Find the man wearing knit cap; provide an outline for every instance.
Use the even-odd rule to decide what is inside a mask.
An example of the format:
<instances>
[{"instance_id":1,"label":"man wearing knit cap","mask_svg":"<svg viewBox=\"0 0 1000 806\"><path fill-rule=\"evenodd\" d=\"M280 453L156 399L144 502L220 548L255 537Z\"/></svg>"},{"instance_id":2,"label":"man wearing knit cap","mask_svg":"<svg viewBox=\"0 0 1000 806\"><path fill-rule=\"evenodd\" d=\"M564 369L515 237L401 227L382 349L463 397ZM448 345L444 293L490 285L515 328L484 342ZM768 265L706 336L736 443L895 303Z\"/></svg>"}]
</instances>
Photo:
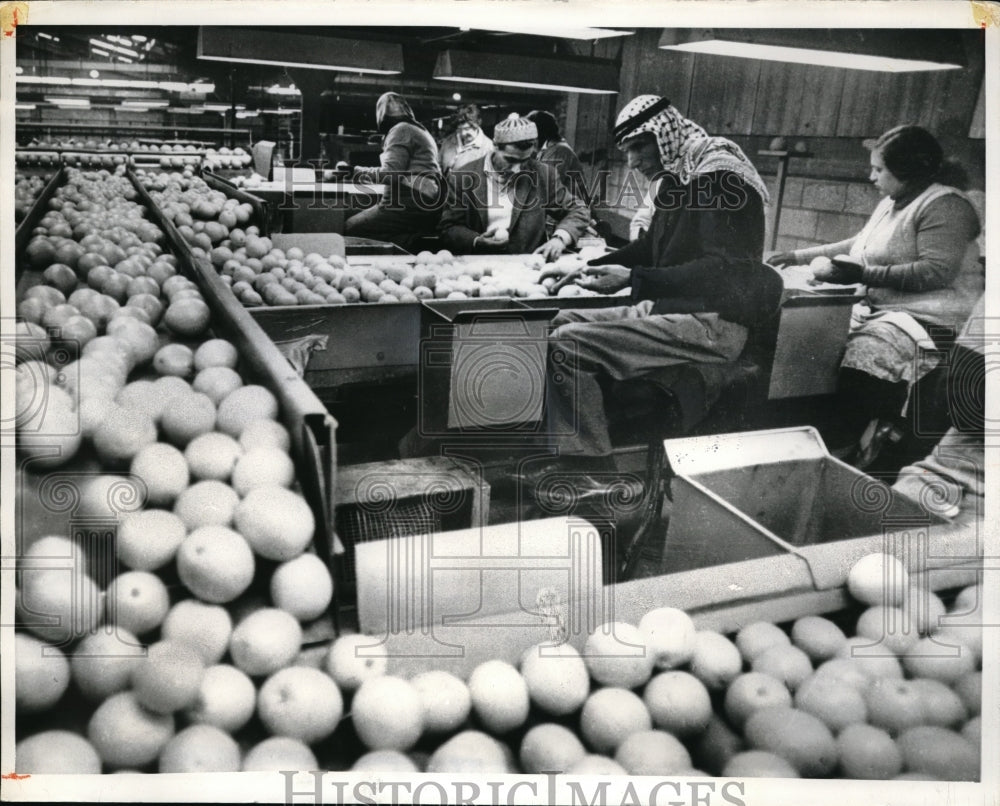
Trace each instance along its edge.
<instances>
[{"instance_id":1,"label":"man wearing knit cap","mask_svg":"<svg viewBox=\"0 0 1000 806\"><path fill-rule=\"evenodd\" d=\"M438 229L446 245L456 253L497 253L520 254L532 252L542 255L546 261L554 261L569 246L573 245L589 224L590 216L586 204L563 185L555 169L536 160L537 129L534 123L513 113L494 128L495 150L451 172L448 177L448 194ZM547 214L557 222L550 233L546 226Z\"/></svg>"}]
</instances>

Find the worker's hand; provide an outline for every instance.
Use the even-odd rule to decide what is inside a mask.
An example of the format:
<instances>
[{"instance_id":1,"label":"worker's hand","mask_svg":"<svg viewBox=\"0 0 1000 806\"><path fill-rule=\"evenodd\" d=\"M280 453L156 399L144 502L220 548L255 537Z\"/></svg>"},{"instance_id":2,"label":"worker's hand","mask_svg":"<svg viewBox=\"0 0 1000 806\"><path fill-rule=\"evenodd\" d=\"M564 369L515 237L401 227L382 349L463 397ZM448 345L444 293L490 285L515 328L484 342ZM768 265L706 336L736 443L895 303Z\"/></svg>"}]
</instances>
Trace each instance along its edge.
<instances>
[{"instance_id":1,"label":"worker's hand","mask_svg":"<svg viewBox=\"0 0 1000 806\"><path fill-rule=\"evenodd\" d=\"M849 283L854 283L861 282L863 278L864 266L862 262L854 258L847 255L836 255L831 260L833 268L839 278L836 282Z\"/></svg>"},{"instance_id":2,"label":"worker's hand","mask_svg":"<svg viewBox=\"0 0 1000 806\"><path fill-rule=\"evenodd\" d=\"M773 266L780 268L790 265L795 265L797 262L796 258L793 252L776 252L767 258L766 262Z\"/></svg>"},{"instance_id":3,"label":"worker's hand","mask_svg":"<svg viewBox=\"0 0 1000 806\"><path fill-rule=\"evenodd\" d=\"M609 265L589 266L585 267L580 277L576 280L576 284L582 288L605 294L612 294L627 286L630 282L631 276L631 269L621 265L607 264Z\"/></svg>"},{"instance_id":4,"label":"worker's hand","mask_svg":"<svg viewBox=\"0 0 1000 806\"><path fill-rule=\"evenodd\" d=\"M557 265L553 263L545 266L541 271L538 280L540 282L548 278L552 277L560 279L572 273L579 273L584 267L579 263L572 265Z\"/></svg>"},{"instance_id":5,"label":"worker's hand","mask_svg":"<svg viewBox=\"0 0 1000 806\"><path fill-rule=\"evenodd\" d=\"M555 235L534 251L534 254L538 254L542 255L547 263L555 260L561 256L566 248L566 243L560 238Z\"/></svg>"},{"instance_id":6,"label":"worker's hand","mask_svg":"<svg viewBox=\"0 0 1000 806\"><path fill-rule=\"evenodd\" d=\"M493 232L489 232L476 236L473 243L473 248L497 248L505 246L509 240L508 230L502 229Z\"/></svg>"}]
</instances>

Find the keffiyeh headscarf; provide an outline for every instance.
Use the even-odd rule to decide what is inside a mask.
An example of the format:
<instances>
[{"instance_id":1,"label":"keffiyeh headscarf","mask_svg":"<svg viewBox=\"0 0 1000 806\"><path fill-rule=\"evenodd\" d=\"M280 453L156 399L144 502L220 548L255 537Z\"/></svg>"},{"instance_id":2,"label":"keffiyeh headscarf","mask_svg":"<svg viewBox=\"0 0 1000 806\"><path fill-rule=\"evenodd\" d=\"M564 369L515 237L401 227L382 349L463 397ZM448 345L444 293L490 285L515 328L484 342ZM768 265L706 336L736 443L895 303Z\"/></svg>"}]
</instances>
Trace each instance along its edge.
<instances>
[{"instance_id":1,"label":"keffiyeh headscarf","mask_svg":"<svg viewBox=\"0 0 1000 806\"><path fill-rule=\"evenodd\" d=\"M427 129L415 119L412 109L404 97L394 92L386 92L377 99L375 116L378 130L384 134L398 122L407 122L422 128Z\"/></svg>"},{"instance_id":2,"label":"keffiyeh headscarf","mask_svg":"<svg viewBox=\"0 0 1000 806\"><path fill-rule=\"evenodd\" d=\"M644 132L652 133L656 139L663 168L678 177L681 183L688 184L692 175L727 170L738 174L760 194L766 204L770 199L766 186L751 162L736 144L724 137L711 137L701 126L686 118L667 99L654 95L640 95L628 103L618 115L614 132L615 142L619 145Z\"/></svg>"}]
</instances>

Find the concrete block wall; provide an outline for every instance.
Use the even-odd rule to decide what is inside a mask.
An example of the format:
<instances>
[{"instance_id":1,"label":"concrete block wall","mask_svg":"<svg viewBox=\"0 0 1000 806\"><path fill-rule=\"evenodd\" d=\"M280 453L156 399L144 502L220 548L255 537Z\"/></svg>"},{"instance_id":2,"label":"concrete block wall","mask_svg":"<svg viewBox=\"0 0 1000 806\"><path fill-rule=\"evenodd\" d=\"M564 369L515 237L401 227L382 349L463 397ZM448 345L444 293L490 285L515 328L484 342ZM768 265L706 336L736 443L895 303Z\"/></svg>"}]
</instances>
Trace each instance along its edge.
<instances>
[{"instance_id":1,"label":"concrete block wall","mask_svg":"<svg viewBox=\"0 0 1000 806\"><path fill-rule=\"evenodd\" d=\"M777 251L787 251L841 241L854 235L862 228L881 197L870 183L814 179L793 176L787 177L778 226ZM775 177L765 177L772 194L772 204L776 199ZM768 216L766 243L770 245L773 214Z\"/></svg>"}]
</instances>

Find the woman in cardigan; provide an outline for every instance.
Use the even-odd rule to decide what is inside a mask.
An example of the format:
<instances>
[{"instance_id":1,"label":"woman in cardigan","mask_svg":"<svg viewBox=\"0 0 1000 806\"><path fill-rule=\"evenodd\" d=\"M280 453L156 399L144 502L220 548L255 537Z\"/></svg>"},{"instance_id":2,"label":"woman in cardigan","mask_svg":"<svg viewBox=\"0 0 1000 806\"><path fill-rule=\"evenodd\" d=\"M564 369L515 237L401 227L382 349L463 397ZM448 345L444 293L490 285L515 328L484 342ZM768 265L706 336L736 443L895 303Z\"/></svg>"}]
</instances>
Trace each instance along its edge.
<instances>
[{"instance_id":1,"label":"woman in cardigan","mask_svg":"<svg viewBox=\"0 0 1000 806\"><path fill-rule=\"evenodd\" d=\"M976 239L981 226L973 203L948 180L961 169L944 160L942 148L933 135L919 126L903 125L884 133L871 149L871 181L885 197L857 236L834 244L773 255L770 260L773 265L805 264L822 255L832 259L832 266L814 273L820 281L866 284L868 300L856 307L843 363L840 388L855 415L846 425L857 434L861 428L862 440L849 459L859 466L870 464L879 437L888 436L907 403L912 385L941 362L936 348L947 349L983 291L984 275Z\"/></svg>"},{"instance_id":2,"label":"woman in cardigan","mask_svg":"<svg viewBox=\"0 0 1000 806\"><path fill-rule=\"evenodd\" d=\"M387 240L409 250L422 235L433 234L440 214L441 190L441 174L436 143L425 127L417 121L407 101L398 93L386 92L376 102L376 121L378 129L384 136L379 168L354 168L353 179L359 182L385 183L385 190L380 203L349 218L345 226L345 235Z\"/></svg>"},{"instance_id":3,"label":"woman in cardigan","mask_svg":"<svg viewBox=\"0 0 1000 806\"><path fill-rule=\"evenodd\" d=\"M780 278L762 263L766 188L756 170L737 145L722 137L712 137L661 97L643 94L626 105L618 115L614 136L630 167L659 184L649 231L622 249L590 262L578 284L609 294L631 288L631 304L613 308L563 311L555 317L550 346L551 369L547 387L549 439L561 455L575 458L522 476L530 486L551 471L565 470L569 464L582 473L610 469L611 446L600 381L604 378L627 380L684 363L723 364L736 360L743 351L750 329L761 323L761 318L776 312L780 297ZM560 361L553 351L563 351L567 344L573 359Z\"/></svg>"}]
</instances>

